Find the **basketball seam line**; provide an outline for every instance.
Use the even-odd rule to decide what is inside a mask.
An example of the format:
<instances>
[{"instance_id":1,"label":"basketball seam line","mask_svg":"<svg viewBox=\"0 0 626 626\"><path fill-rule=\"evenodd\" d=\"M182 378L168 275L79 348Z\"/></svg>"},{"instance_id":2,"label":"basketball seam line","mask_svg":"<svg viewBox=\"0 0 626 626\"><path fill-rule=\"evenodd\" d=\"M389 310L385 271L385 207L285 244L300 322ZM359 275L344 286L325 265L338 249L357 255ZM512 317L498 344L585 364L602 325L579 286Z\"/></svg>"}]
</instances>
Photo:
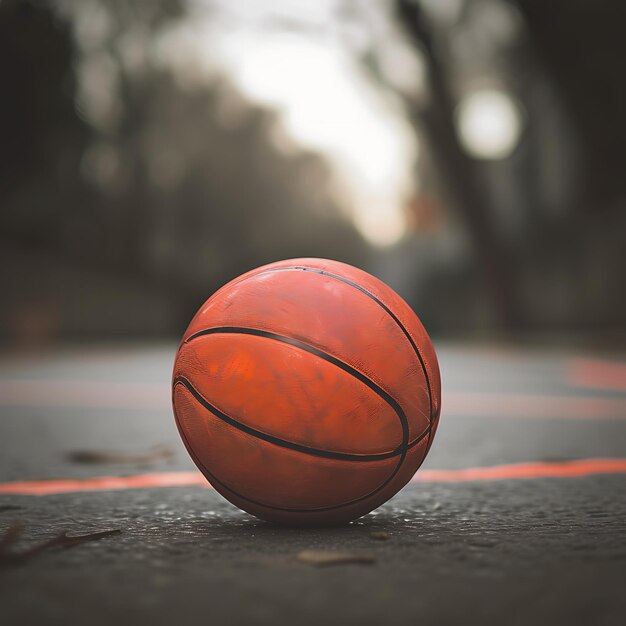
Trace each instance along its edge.
<instances>
[{"instance_id":1,"label":"basketball seam line","mask_svg":"<svg viewBox=\"0 0 626 626\"><path fill-rule=\"evenodd\" d=\"M353 281L320 269L303 266L293 266L288 267L269 269L252 274L249 278L255 277L264 273L280 271L307 271L330 277L353 287L371 299L387 312L403 333L412 347L422 367L429 397L429 426L419 438L420 442L424 437L428 437L427 450L432 442L433 426L436 420L433 414L433 403L430 377L423 358L416 344L408 331L399 319L383 301ZM344 504L317 510L332 510L360 502L371 497L383 489L395 478L403 464L407 453L406 445L408 444L408 420L406 438L403 437L404 450L402 450L398 464L388 478L369 494ZM215 478L214 480L240 498L267 508L295 512L306 512L306 510L290 509L283 509L262 504L238 494ZM194 336L193 335L183 341L179 349ZM205 468L206 473L212 474Z\"/></svg>"},{"instance_id":2,"label":"basketball seam line","mask_svg":"<svg viewBox=\"0 0 626 626\"><path fill-rule=\"evenodd\" d=\"M276 268L263 269L237 281L236 284L264 274L282 271L303 271L320 274L340 281L356 289L377 303L394 321L409 342L420 363L426 381L429 400L429 420L431 428L435 420L430 377L424 360L416 344L411 335L399 319L388 306L376 296L358 284L346 278L321 269L305 266L288 266ZM178 350L194 336L192 334L190 337L182 341L178 348ZM210 299L212 299L226 287L232 283L230 283L217 291Z\"/></svg>"},{"instance_id":3,"label":"basketball seam line","mask_svg":"<svg viewBox=\"0 0 626 626\"><path fill-rule=\"evenodd\" d=\"M400 445L391 452L368 454L363 455L330 451L314 448L279 438L249 426L238 421L210 403L193 385L185 376L178 376L174 381L174 387L179 384L183 385L201 405L218 418L239 430L245 433L280 447L319 457L354 462L364 462L384 460L395 457L418 444L428 433L430 426L413 441L404 446Z\"/></svg>"},{"instance_id":4,"label":"basketball seam line","mask_svg":"<svg viewBox=\"0 0 626 626\"><path fill-rule=\"evenodd\" d=\"M401 407L395 400L366 377L362 373L336 358L316 348L298 340L262 330L238 327L221 327L210 329L204 329L193 334L184 341L183 345L198 337L219 332L226 332L248 334L270 338L279 339L289 344L317 355L351 373L358 379L362 381L375 391L378 387L384 394L383 398L390 404L400 419L403 429L402 447L397 465L386 479L377 487L368 494L346 503L316 510L320 511L325 510L330 511L357 503L368 499L386 487L398 473L406 457L409 434L408 429L408 421ZM215 478L218 483L242 499L261 506L289 512L306 512L311 510L289 509L267 505L238 494ZM430 422L428 428L423 432L424 439L431 433L431 427ZM206 467L205 472L212 476Z\"/></svg>"},{"instance_id":5,"label":"basketball seam line","mask_svg":"<svg viewBox=\"0 0 626 626\"><path fill-rule=\"evenodd\" d=\"M406 454L406 449L403 453L403 457L393 474L385 481L371 492L365 495L344 503L325 507L309 508L297 508L281 507L264 503L239 493L216 477L202 462L196 454L180 422L176 409L175 403L173 403L175 420L184 443L192 458L207 478L210 478L214 485L216 484L228 491L241 500L267 509L291 513L316 514L331 511L358 504L360 502L367 500L385 487L395 475L399 466L401 465ZM430 425L429 427L415 444L420 443L430 431Z\"/></svg>"},{"instance_id":6,"label":"basketball seam line","mask_svg":"<svg viewBox=\"0 0 626 626\"><path fill-rule=\"evenodd\" d=\"M270 268L254 274L255 277L265 273L284 271L303 271L314 273L333 278L358 290L378 304L394 321L409 342L421 365L427 387L429 399L429 419L430 429L428 445L429 450L432 443L433 428L436 422L430 377L425 361L411 335L399 319L387 305L375 295L368 291L357 283L346 278L318 268L314 268L306 266L286 266L288 267ZM397 467L396 473L401 468Z\"/></svg>"},{"instance_id":7,"label":"basketball seam line","mask_svg":"<svg viewBox=\"0 0 626 626\"><path fill-rule=\"evenodd\" d=\"M394 321L408 340L420 363L426 381L429 399L429 420L432 427L433 420L433 404L430 377L423 358L414 340L406 328L392 310L381 300L376 296L358 284L344 277L320 269L303 266L291 266L268 269L253 276L258 276L263 273L286 271L303 271L320 274L340 281L358 290L378 304Z\"/></svg>"},{"instance_id":8,"label":"basketball seam line","mask_svg":"<svg viewBox=\"0 0 626 626\"><path fill-rule=\"evenodd\" d=\"M409 431L408 420L401 406L391 395L360 371L334 356L314 346L295 338L260 329L235 326L225 326L205 329L196 332L184 342L188 343L202 336L214 334L241 334L261 337L287 344L305 351L326 361L341 369L364 384L385 401L395 412L401 424L402 432L402 446L407 446L409 437Z\"/></svg>"}]
</instances>

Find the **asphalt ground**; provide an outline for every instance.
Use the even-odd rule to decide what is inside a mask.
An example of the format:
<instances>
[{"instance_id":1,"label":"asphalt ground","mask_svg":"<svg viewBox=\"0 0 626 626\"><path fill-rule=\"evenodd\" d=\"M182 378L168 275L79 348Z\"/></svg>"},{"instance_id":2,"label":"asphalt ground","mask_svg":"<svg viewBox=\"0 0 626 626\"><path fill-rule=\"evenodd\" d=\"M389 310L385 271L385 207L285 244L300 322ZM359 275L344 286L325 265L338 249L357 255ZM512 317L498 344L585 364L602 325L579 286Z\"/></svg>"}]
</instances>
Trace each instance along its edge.
<instances>
[{"instance_id":1,"label":"asphalt ground","mask_svg":"<svg viewBox=\"0 0 626 626\"><path fill-rule=\"evenodd\" d=\"M444 392L441 424L428 458L414 481L381 509L347 526L327 529L278 528L239 511L204 483L180 443L169 405L169 381L174 345L75 348L38 354L0 356L0 534L0 619L3 624L315 624L622 624L626 622L626 355L528 346L449 344L438 344ZM57 540L63 532L72 537L114 530L113 534L76 541Z\"/></svg>"}]
</instances>

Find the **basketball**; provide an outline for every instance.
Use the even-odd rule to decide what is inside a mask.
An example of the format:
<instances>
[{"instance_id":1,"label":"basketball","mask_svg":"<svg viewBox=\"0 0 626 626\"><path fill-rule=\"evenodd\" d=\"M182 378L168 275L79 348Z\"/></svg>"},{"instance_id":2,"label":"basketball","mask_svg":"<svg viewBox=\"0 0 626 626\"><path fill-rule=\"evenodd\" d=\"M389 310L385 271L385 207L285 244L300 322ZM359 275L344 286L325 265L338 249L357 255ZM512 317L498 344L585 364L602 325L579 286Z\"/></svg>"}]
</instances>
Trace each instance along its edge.
<instances>
[{"instance_id":1,"label":"basketball","mask_svg":"<svg viewBox=\"0 0 626 626\"><path fill-rule=\"evenodd\" d=\"M437 358L429 336L410 306L386 284L357 268L332 260L296 259L274 263L250 271L222 287L205 302L188 326L176 355L173 374L173 408L178 429L189 454L213 487L234 505L264 520L291 525L326 525L349 522L373 510L393 496L410 480L425 458L437 429L440 410L441 385Z\"/></svg>"}]
</instances>

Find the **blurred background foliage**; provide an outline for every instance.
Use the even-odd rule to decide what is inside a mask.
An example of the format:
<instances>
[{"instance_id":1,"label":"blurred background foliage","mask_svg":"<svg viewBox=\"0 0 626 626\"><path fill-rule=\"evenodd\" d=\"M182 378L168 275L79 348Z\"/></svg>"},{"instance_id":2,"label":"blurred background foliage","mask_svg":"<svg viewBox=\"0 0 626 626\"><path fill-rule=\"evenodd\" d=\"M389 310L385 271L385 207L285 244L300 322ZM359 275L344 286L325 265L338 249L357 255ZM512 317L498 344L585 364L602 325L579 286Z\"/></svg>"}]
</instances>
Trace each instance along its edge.
<instances>
[{"instance_id":1,"label":"blurred background foliage","mask_svg":"<svg viewBox=\"0 0 626 626\"><path fill-rule=\"evenodd\" d=\"M356 264L386 280L408 300L432 332L439 335L506 332L612 335L625 329L626 307L623 273L626 266L626 186L624 150L626 143L626 85L620 76L626 52L626 5L608 0L390 0L384 3L355 0L229 2L225 0L138 2L80 0L36 1L0 0L0 224L3 301L0 324L2 341L21 347L69 339L153 337L179 334L202 301L224 282L257 265L287 257L324 256Z\"/></svg>"}]
</instances>

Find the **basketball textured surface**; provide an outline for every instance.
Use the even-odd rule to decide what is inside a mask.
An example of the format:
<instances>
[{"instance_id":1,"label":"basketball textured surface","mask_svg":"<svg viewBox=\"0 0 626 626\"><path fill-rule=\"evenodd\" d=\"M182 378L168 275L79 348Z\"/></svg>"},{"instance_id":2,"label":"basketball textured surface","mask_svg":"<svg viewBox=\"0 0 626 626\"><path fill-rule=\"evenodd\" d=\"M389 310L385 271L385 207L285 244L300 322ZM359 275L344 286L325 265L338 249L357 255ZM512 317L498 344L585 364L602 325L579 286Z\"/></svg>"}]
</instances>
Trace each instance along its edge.
<instances>
[{"instance_id":1,"label":"basketball textured surface","mask_svg":"<svg viewBox=\"0 0 626 626\"><path fill-rule=\"evenodd\" d=\"M176 357L173 376L173 407L179 431L192 459L215 488L232 503L262 519L289 524L334 524L356 519L383 504L409 481L428 453L438 423L441 387L437 357L428 335L412 309L390 287L361 270L339 262L317 259L295 259L264 266L231 281L206 301L187 328Z\"/></svg>"}]
</instances>

